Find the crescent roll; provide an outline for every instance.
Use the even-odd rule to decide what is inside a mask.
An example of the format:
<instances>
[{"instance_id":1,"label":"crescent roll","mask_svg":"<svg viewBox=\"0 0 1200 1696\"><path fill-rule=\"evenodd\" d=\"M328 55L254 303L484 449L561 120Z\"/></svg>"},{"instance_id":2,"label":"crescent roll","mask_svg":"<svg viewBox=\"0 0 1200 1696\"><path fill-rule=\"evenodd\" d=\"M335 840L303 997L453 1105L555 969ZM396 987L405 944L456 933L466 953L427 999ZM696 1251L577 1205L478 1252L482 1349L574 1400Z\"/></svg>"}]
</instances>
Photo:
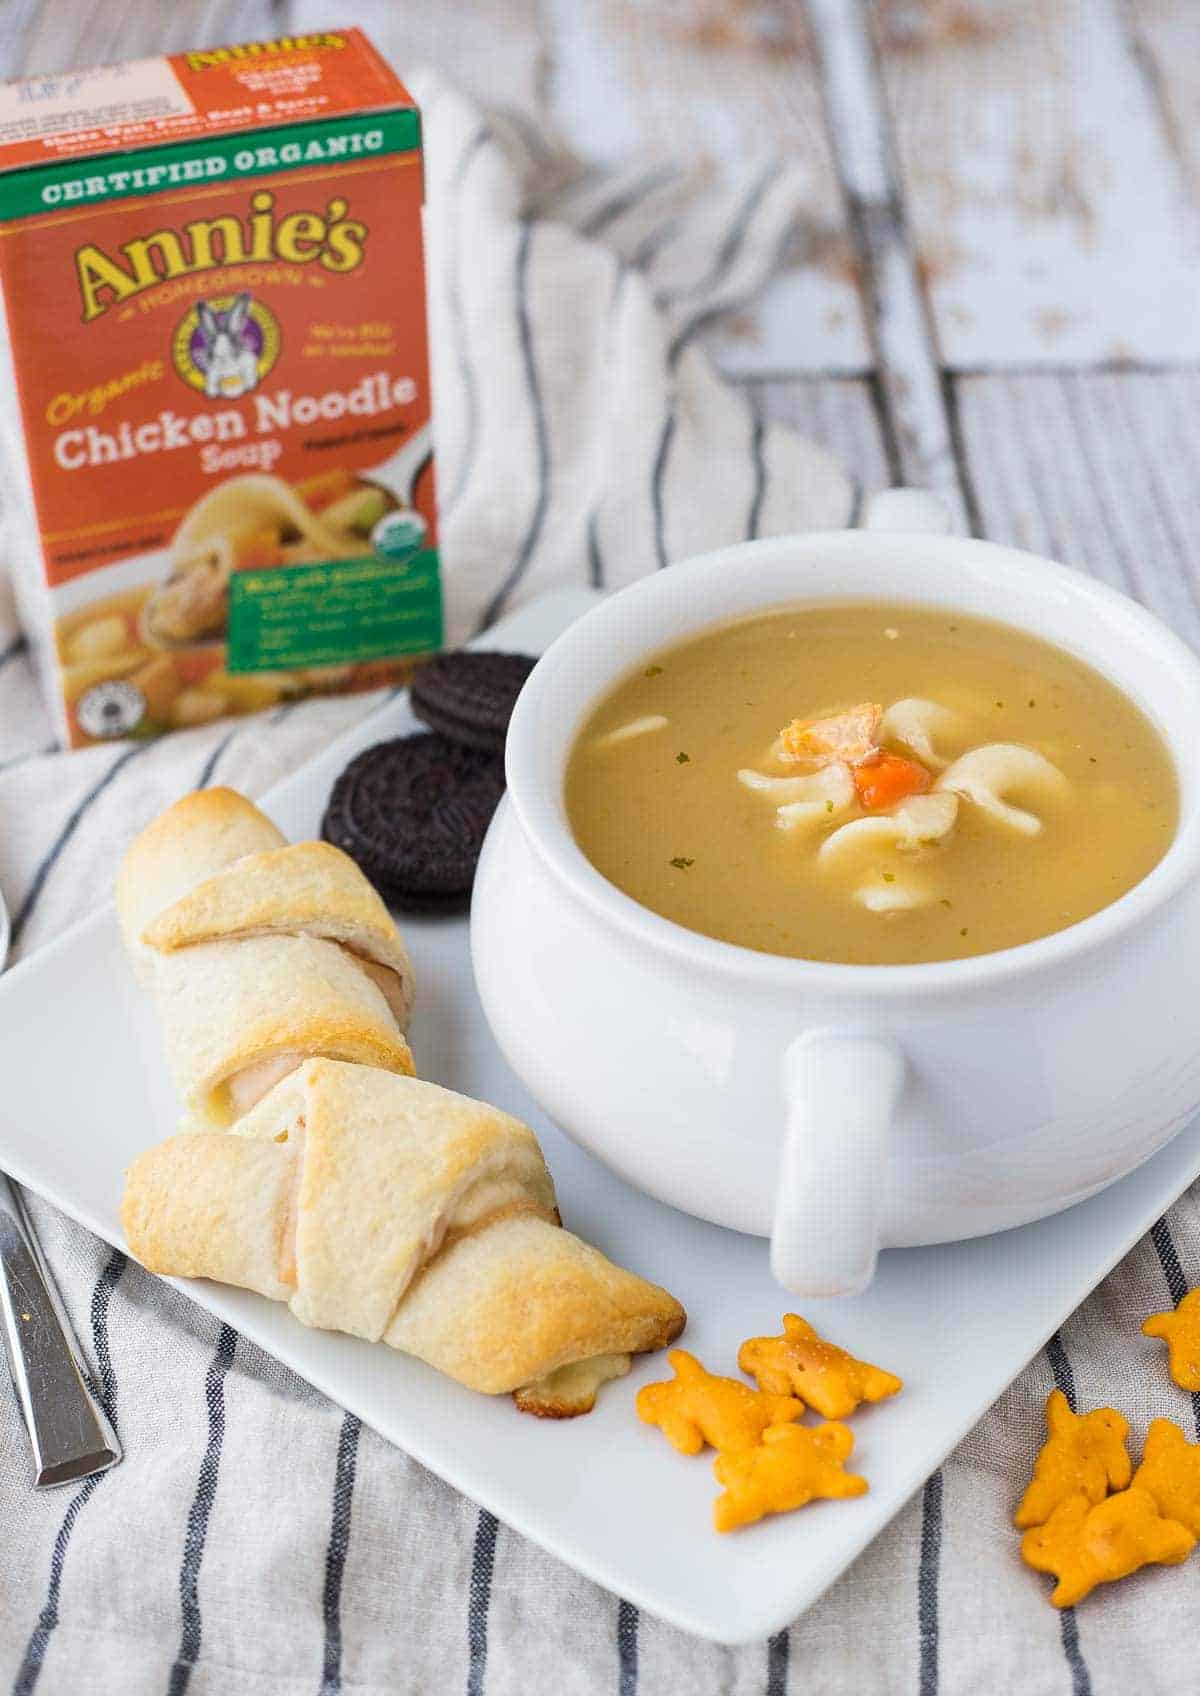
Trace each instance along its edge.
<instances>
[{"instance_id":1,"label":"crescent roll","mask_svg":"<svg viewBox=\"0 0 1200 1696\"><path fill-rule=\"evenodd\" d=\"M384 903L352 858L324 841L309 841L246 854L183 894L147 925L141 936L146 946L165 954L203 942L292 934L323 938L343 945L379 987L401 1028L406 1029L413 1007L413 972L408 952Z\"/></svg>"},{"instance_id":2,"label":"crescent roll","mask_svg":"<svg viewBox=\"0 0 1200 1696\"><path fill-rule=\"evenodd\" d=\"M230 1131L178 1136L142 1154L128 1171L121 1217L131 1251L153 1272L215 1278L285 1302L303 1323L386 1343L427 1362L470 1388L490 1394L513 1392L525 1410L560 1418L589 1410L600 1382L628 1371L631 1354L663 1347L679 1334L687 1316L669 1293L618 1267L560 1226L550 1174L532 1132L507 1114L431 1084L369 1068L316 1058L279 1083Z\"/></svg>"},{"instance_id":3,"label":"crescent roll","mask_svg":"<svg viewBox=\"0 0 1200 1696\"><path fill-rule=\"evenodd\" d=\"M223 1128L233 1123L308 1056L324 1055L409 1075L414 1065L404 1031L412 1005L412 970L406 950L383 903L352 860L325 843L287 844L278 829L247 799L226 788L188 794L148 826L129 848L118 875L118 912L127 949L160 1014L170 1068L193 1128Z\"/></svg>"},{"instance_id":4,"label":"crescent roll","mask_svg":"<svg viewBox=\"0 0 1200 1696\"><path fill-rule=\"evenodd\" d=\"M247 855L284 846L286 839L274 824L244 796L228 788L215 788L188 793L148 824L127 850L119 867L116 892L118 916L125 946L141 982L148 983L153 973L154 953L141 939L148 923L198 884Z\"/></svg>"}]
</instances>

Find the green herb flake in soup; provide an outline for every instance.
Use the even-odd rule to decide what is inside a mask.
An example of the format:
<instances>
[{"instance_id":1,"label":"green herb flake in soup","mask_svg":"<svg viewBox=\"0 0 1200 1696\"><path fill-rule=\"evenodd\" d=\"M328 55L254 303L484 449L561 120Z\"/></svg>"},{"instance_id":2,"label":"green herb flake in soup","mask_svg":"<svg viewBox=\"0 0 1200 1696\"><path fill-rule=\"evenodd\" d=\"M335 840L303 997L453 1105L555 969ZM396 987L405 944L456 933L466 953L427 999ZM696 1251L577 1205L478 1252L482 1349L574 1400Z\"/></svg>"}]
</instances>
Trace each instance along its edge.
<instances>
[{"instance_id":1,"label":"green herb flake in soup","mask_svg":"<svg viewBox=\"0 0 1200 1696\"><path fill-rule=\"evenodd\" d=\"M566 776L566 804L576 839L597 870L636 901L691 930L762 951L826 961L884 964L930 961L991 952L1061 930L1106 906L1140 881L1166 852L1176 829L1179 795L1165 742L1137 706L1112 683L1075 657L1009 626L896 603L786 608L711 628L645 662L600 700L578 734ZM680 854L680 840L703 844L703 856Z\"/></svg>"}]
</instances>

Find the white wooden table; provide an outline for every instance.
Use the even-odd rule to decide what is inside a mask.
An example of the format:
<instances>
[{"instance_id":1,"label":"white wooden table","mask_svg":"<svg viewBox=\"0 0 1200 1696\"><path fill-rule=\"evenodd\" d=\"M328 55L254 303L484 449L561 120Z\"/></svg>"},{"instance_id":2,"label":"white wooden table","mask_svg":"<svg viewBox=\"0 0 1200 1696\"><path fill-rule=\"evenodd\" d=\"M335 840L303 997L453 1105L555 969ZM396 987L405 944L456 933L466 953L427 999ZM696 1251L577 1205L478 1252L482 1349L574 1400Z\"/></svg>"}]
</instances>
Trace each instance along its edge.
<instances>
[{"instance_id":1,"label":"white wooden table","mask_svg":"<svg viewBox=\"0 0 1200 1696\"><path fill-rule=\"evenodd\" d=\"M584 156L601 160L707 158L715 169L785 150L804 162L810 177L807 225L767 298L710 333L709 346L727 376L750 387L765 413L789 422L835 450L870 490L901 480L935 487L949 498L963 527L1081 565L1140 598L1200 646L1200 445L1193 424L1200 401L1200 12L1198 0L846 0L550 0L14 0L0 0L0 66L7 75L276 34L289 29L360 21L401 69L431 60L485 99L555 127ZM770 1689L782 1688L787 1662L786 1633L769 1646ZM924 1525L936 1525L940 1485L935 1475L923 1501ZM922 1690L926 1682L927 1603L922 1599Z\"/></svg>"}]
</instances>

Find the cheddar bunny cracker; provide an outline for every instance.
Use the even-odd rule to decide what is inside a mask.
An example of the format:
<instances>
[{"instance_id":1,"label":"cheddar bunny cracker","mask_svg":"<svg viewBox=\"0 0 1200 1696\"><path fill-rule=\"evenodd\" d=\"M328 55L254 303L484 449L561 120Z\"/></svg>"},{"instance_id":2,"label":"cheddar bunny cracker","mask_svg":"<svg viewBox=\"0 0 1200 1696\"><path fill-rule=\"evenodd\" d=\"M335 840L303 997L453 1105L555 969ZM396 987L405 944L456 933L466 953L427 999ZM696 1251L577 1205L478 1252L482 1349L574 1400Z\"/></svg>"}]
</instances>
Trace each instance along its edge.
<instances>
[{"instance_id":1,"label":"cheddar bunny cracker","mask_svg":"<svg viewBox=\"0 0 1200 1696\"><path fill-rule=\"evenodd\" d=\"M1194 1535L1200 1537L1200 1444L1191 1444L1177 1425L1169 1419L1159 1418L1152 1421L1146 1437L1142 1462L1132 1480L1132 1487L1146 1491L1153 1497L1164 1515L1182 1524Z\"/></svg>"},{"instance_id":2,"label":"cheddar bunny cracker","mask_svg":"<svg viewBox=\"0 0 1200 1696\"><path fill-rule=\"evenodd\" d=\"M1059 1581L1050 1599L1057 1608L1073 1606L1098 1585L1130 1575L1148 1564L1178 1565L1188 1557L1197 1540L1185 1526L1161 1514L1155 1498L1146 1490L1130 1488L1094 1505L1080 1492L1059 1503L1045 1524L1027 1531L1021 1542L1022 1559L1036 1570L1053 1574Z\"/></svg>"},{"instance_id":3,"label":"cheddar bunny cracker","mask_svg":"<svg viewBox=\"0 0 1200 1696\"><path fill-rule=\"evenodd\" d=\"M674 1380L645 1385L637 1394L637 1413L644 1422L657 1426L682 1454L698 1454L706 1444L722 1452L749 1449L757 1442L767 1427L797 1419L803 1411L803 1404L790 1396L760 1392L739 1381L710 1373L686 1350L672 1350L667 1358L676 1375Z\"/></svg>"},{"instance_id":4,"label":"cheddar bunny cracker","mask_svg":"<svg viewBox=\"0 0 1200 1696\"><path fill-rule=\"evenodd\" d=\"M778 1395L795 1395L826 1419L839 1420L851 1415L862 1402L877 1402L899 1392L903 1381L889 1372L862 1361L821 1338L809 1323L796 1314L784 1315L782 1337L749 1338L739 1350L738 1363L742 1370L756 1379L761 1390Z\"/></svg>"},{"instance_id":5,"label":"cheddar bunny cracker","mask_svg":"<svg viewBox=\"0 0 1200 1696\"><path fill-rule=\"evenodd\" d=\"M1121 1414L1112 1408L1101 1408L1080 1416L1073 1413L1064 1394L1055 1388L1046 1403L1047 1439L1037 1458L1032 1479L1014 1515L1015 1526L1024 1529L1045 1524L1060 1504L1079 1493L1090 1504L1101 1503L1109 1489L1123 1490L1130 1480L1132 1465L1125 1447L1129 1424Z\"/></svg>"},{"instance_id":6,"label":"cheddar bunny cracker","mask_svg":"<svg viewBox=\"0 0 1200 1696\"><path fill-rule=\"evenodd\" d=\"M760 1445L735 1452L719 1454L714 1463L714 1474L726 1490L714 1503L714 1524L722 1533L754 1522L767 1515L788 1512L819 1498L846 1498L864 1494L869 1487L865 1478L845 1472L844 1464L853 1449L854 1437L845 1424L827 1423L820 1426L776 1425L764 1431Z\"/></svg>"},{"instance_id":7,"label":"cheddar bunny cracker","mask_svg":"<svg viewBox=\"0 0 1200 1696\"><path fill-rule=\"evenodd\" d=\"M1194 1289L1185 1295L1174 1310L1153 1314L1144 1321L1141 1329L1145 1335L1167 1340L1170 1375L1178 1386L1190 1392L1200 1391L1200 1289Z\"/></svg>"}]
</instances>

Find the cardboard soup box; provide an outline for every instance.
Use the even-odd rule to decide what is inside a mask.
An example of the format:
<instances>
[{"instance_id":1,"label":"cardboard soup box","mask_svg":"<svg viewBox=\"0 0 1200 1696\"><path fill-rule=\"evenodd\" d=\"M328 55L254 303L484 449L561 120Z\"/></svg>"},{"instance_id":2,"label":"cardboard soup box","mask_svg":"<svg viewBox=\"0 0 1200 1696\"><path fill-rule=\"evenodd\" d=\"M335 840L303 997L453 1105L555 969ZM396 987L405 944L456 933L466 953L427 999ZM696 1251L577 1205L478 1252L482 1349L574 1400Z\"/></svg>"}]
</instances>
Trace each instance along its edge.
<instances>
[{"instance_id":1,"label":"cardboard soup box","mask_svg":"<svg viewBox=\"0 0 1200 1696\"><path fill-rule=\"evenodd\" d=\"M178 55L0 85L0 281L4 310L4 496L22 609L62 742L72 745L187 727L313 693L369 688L402 677L414 656L440 647L442 627L431 448L419 113L396 76L357 29Z\"/></svg>"}]
</instances>

